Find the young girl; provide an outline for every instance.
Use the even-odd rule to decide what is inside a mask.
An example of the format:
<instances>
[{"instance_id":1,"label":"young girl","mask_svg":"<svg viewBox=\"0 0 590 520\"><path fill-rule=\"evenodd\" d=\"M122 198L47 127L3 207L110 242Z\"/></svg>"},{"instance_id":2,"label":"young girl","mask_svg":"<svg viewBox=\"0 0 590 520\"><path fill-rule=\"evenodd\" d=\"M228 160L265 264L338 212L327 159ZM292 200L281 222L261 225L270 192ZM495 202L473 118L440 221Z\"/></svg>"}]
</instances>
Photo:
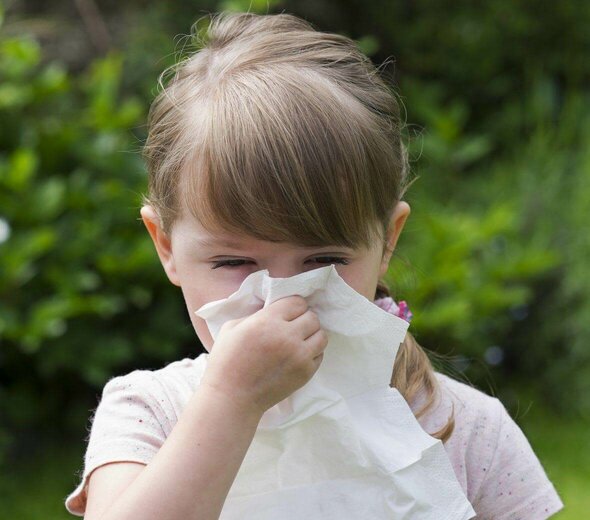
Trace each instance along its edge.
<instances>
[{"instance_id":1,"label":"young girl","mask_svg":"<svg viewBox=\"0 0 590 520\"><path fill-rule=\"evenodd\" d=\"M409 321L411 314L402 302L395 304L382 280L410 209L402 199L407 188L408 164L402 143L398 104L368 58L347 37L315 31L307 22L289 15L222 14L214 17L203 48L175 68L175 75L151 106L146 154L149 172L149 194L140 212L169 280L181 288L195 331L209 354L182 360L155 371L137 371L108 381L93 421L81 484L66 500L67 510L90 520L217 519L264 412L306 384L318 369L328 341L316 315L300 295L283 298L245 318L225 323L214 343L204 320L194 312L208 302L227 298L254 272L266 268L272 277L283 278L332 264L348 285L375 304ZM498 400L434 371L425 353L408 332L392 368L391 384L403 395L425 431L443 441L456 476L479 519L545 519L564 507L525 437ZM206 357L208 367L201 378L196 376Z\"/></svg>"}]
</instances>

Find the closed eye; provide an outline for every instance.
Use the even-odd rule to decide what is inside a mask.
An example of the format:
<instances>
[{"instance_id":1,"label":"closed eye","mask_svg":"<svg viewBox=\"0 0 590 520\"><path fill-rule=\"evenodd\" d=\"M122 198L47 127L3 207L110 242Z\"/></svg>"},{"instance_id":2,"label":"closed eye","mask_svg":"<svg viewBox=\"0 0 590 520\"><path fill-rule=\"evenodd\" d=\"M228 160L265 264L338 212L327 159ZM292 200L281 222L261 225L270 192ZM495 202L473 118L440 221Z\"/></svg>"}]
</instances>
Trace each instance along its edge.
<instances>
[{"instance_id":1,"label":"closed eye","mask_svg":"<svg viewBox=\"0 0 590 520\"><path fill-rule=\"evenodd\" d=\"M235 267L239 267L247 263L247 261L238 259L233 259L229 260L225 260L217 262L216 261L211 269L215 269L221 267L228 267L232 268Z\"/></svg>"},{"instance_id":2,"label":"closed eye","mask_svg":"<svg viewBox=\"0 0 590 520\"><path fill-rule=\"evenodd\" d=\"M346 259L339 257L333 257L329 256L331 257L317 257L313 259L312 260L318 263L324 263L329 264L336 263L346 265L349 263Z\"/></svg>"},{"instance_id":3,"label":"closed eye","mask_svg":"<svg viewBox=\"0 0 590 520\"><path fill-rule=\"evenodd\" d=\"M224 267L233 268L240 267L247 264L252 262L251 261L239 259L229 259L220 261L214 263L212 269L216 269L220 267ZM325 257L316 257L308 261L314 263L327 264L338 264L347 265L349 260L339 257L327 256Z\"/></svg>"}]
</instances>

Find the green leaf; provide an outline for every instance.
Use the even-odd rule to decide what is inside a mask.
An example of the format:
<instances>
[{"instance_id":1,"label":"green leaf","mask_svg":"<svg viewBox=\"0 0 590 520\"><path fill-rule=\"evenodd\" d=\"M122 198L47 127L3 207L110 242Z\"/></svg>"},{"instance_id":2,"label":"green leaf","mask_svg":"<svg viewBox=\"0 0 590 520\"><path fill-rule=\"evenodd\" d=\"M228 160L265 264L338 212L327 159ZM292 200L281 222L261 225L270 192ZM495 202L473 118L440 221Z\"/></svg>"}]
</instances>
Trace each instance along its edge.
<instances>
[{"instance_id":1,"label":"green leaf","mask_svg":"<svg viewBox=\"0 0 590 520\"><path fill-rule=\"evenodd\" d=\"M41 57L41 52L39 44L33 39L26 37L19 37L2 40L0 40L0 75L5 78L16 79L22 78L33 71L40 61Z\"/></svg>"},{"instance_id":2,"label":"green leaf","mask_svg":"<svg viewBox=\"0 0 590 520\"><path fill-rule=\"evenodd\" d=\"M10 156L7 170L4 176L3 183L7 188L17 192L22 191L29 187L32 179L35 174L38 164L38 159L34 150L27 148L18 148Z\"/></svg>"}]
</instances>

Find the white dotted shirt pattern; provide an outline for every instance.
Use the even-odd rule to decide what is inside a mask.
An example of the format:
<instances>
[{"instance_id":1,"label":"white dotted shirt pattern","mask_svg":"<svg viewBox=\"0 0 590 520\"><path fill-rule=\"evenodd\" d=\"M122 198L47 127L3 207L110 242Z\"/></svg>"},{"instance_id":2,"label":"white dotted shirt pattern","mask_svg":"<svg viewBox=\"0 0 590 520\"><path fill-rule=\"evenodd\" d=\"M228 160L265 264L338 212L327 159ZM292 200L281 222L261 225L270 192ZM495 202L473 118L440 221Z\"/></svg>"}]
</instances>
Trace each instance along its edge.
<instances>
[{"instance_id":1,"label":"white dotted shirt pattern","mask_svg":"<svg viewBox=\"0 0 590 520\"><path fill-rule=\"evenodd\" d=\"M459 482L477 514L477 520L545 520L564 506L522 431L510 417L501 402L469 386L437 373L441 391L436 408L418 420L426 432L434 432L444 426L453 406L455 415L455 430L445 446ZM128 461L148 464L171 432L186 404L198 385L206 363L207 353L193 359L186 359L172 363L157 371L139 370L110 380L104 387L102 397L93 417L80 485L66 498L66 507L74 515L83 516L85 509L88 478L94 469L109 462ZM418 398L411 406L415 411L421 402Z\"/></svg>"}]
</instances>

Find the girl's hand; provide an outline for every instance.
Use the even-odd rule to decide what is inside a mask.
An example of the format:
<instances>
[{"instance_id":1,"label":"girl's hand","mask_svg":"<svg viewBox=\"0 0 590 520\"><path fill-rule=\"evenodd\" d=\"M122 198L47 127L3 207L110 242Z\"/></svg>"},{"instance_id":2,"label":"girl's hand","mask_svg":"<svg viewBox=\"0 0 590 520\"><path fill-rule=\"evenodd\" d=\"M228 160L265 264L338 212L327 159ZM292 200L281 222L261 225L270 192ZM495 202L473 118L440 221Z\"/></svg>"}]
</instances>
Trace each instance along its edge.
<instances>
[{"instance_id":1,"label":"girl's hand","mask_svg":"<svg viewBox=\"0 0 590 520\"><path fill-rule=\"evenodd\" d=\"M245 318L228 321L223 325L213 346L201 384L208 385L244 407L251 407L253 411L262 415L266 410L287 397L310 380L319 367L328 341L327 333L321 328L317 315L309 309L306 300L300 296L290 296L279 300Z\"/></svg>"}]
</instances>

